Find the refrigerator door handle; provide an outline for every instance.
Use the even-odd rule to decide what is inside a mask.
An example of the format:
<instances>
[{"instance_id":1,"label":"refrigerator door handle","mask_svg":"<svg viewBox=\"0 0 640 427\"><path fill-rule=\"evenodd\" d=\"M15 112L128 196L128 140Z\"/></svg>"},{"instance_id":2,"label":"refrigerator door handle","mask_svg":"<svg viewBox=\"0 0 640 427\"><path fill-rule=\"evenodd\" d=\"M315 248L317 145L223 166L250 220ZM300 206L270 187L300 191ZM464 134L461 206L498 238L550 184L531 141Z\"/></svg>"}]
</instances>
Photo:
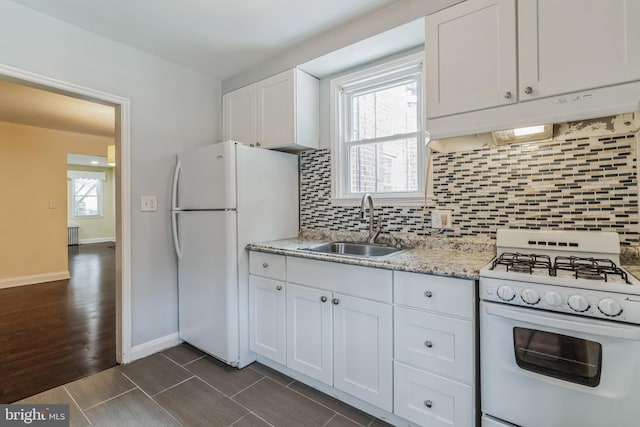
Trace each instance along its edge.
<instances>
[{"instance_id":1,"label":"refrigerator door handle","mask_svg":"<svg viewBox=\"0 0 640 427\"><path fill-rule=\"evenodd\" d=\"M178 183L180 172L181 167L181 163L179 159L178 158L174 172L172 190L172 210L178 210L179 208L177 204L178 202L177 198L178 194Z\"/></svg>"},{"instance_id":2,"label":"refrigerator door handle","mask_svg":"<svg viewBox=\"0 0 640 427\"><path fill-rule=\"evenodd\" d=\"M175 251L178 258L180 261L182 258L182 251L180 247L178 232L177 222L179 211L172 211L171 221L172 223L172 231Z\"/></svg>"}]
</instances>

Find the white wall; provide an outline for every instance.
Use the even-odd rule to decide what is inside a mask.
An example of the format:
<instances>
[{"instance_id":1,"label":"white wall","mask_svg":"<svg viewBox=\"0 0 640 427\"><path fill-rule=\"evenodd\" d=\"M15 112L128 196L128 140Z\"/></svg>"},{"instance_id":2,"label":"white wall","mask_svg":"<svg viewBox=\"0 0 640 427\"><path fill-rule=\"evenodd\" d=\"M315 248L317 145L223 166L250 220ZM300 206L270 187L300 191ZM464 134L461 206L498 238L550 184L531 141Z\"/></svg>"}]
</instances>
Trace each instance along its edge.
<instances>
[{"instance_id":1,"label":"white wall","mask_svg":"<svg viewBox=\"0 0 640 427\"><path fill-rule=\"evenodd\" d=\"M221 136L221 85L219 81L57 20L6 0L0 0L0 63L131 99L132 297L132 346L177 332L177 279L176 262L170 237L169 204L171 179L176 153L186 148L218 141ZM139 212L141 195L158 195L159 212Z\"/></svg>"},{"instance_id":2,"label":"white wall","mask_svg":"<svg viewBox=\"0 0 640 427\"><path fill-rule=\"evenodd\" d=\"M226 79L222 82L223 94L231 91L314 59L370 37L425 16L460 2L461 0L404 0L389 7L382 9L360 18L353 20L317 36L302 42L286 52L233 77Z\"/></svg>"}]
</instances>

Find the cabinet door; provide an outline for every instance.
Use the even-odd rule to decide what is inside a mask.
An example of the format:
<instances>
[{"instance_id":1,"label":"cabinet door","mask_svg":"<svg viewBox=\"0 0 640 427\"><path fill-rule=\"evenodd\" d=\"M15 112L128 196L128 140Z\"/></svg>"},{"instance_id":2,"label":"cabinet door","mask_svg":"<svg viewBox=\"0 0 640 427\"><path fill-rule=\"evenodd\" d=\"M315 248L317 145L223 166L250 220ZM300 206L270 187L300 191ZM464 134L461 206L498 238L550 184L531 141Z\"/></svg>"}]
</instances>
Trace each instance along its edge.
<instances>
[{"instance_id":1,"label":"cabinet door","mask_svg":"<svg viewBox=\"0 0 640 427\"><path fill-rule=\"evenodd\" d=\"M224 139L237 141L247 145L255 144L257 140L257 108L256 85L252 84L224 95L223 105L224 113Z\"/></svg>"},{"instance_id":2,"label":"cabinet door","mask_svg":"<svg viewBox=\"0 0 640 427\"><path fill-rule=\"evenodd\" d=\"M250 323L250 349L259 354L284 365L286 361L285 356L285 291L283 282L250 275L249 279Z\"/></svg>"},{"instance_id":3,"label":"cabinet door","mask_svg":"<svg viewBox=\"0 0 640 427\"><path fill-rule=\"evenodd\" d=\"M392 408L392 310L390 305L347 296L335 293L333 302L334 311L334 387L390 412Z\"/></svg>"},{"instance_id":4,"label":"cabinet door","mask_svg":"<svg viewBox=\"0 0 640 427\"><path fill-rule=\"evenodd\" d=\"M437 117L512 103L517 101L516 62L516 13L515 0L469 0L426 17L425 49L426 53L426 109L427 117Z\"/></svg>"},{"instance_id":5,"label":"cabinet door","mask_svg":"<svg viewBox=\"0 0 640 427\"><path fill-rule=\"evenodd\" d=\"M296 140L295 129L295 96L294 92L295 82L295 69L291 69L261 81L257 83L259 116L258 127L258 141L263 148L271 148L293 144Z\"/></svg>"},{"instance_id":6,"label":"cabinet door","mask_svg":"<svg viewBox=\"0 0 640 427\"><path fill-rule=\"evenodd\" d=\"M520 0L518 4L519 67L520 99L525 100L571 92L619 83L639 77L640 69L633 69L633 56L637 62L640 54L637 25L639 8L637 0ZM631 20L631 27L625 24ZM631 18L635 10L636 16Z\"/></svg>"},{"instance_id":7,"label":"cabinet door","mask_svg":"<svg viewBox=\"0 0 640 427\"><path fill-rule=\"evenodd\" d=\"M286 316L287 366L293 369L325 383L331 385L333 368L332 325L332 316L331 293L329 292L297 285L287 284L286 295Z\"/></svg>"}]
</instances>

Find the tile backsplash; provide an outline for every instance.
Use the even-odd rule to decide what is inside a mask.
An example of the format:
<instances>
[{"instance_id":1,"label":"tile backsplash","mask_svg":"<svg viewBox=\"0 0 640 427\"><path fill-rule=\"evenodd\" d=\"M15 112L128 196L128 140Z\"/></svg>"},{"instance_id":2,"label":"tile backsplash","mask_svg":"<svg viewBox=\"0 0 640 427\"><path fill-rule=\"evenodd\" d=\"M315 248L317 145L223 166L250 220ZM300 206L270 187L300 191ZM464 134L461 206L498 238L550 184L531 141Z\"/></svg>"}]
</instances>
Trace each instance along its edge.
<instances>
[{"instance_id":1,"label":"tile backsplash","mask_svg":"<svg viewBox=\"0 0 640 427\"><path fill-rule=\"evenodd\" d=\"M621 244L632 245L640 244L639 231L636 135L630 134L619 136L595 137L527 144L518 144L453 153L433 153L433 197L427 209L411 207L376 206L376 213L381 215L383 232L428 235L434 231L430 228L430 211L435 207L453 210L453 229L445 232L449 237L487 235L493 237L496 229L501 228L616 231L621 235ZM301 154L301 227L351 231L364 229L368 226L358 219L359 207L335 206L331 204L330 150L325 149Z\"/></svg>"}]
</instances>

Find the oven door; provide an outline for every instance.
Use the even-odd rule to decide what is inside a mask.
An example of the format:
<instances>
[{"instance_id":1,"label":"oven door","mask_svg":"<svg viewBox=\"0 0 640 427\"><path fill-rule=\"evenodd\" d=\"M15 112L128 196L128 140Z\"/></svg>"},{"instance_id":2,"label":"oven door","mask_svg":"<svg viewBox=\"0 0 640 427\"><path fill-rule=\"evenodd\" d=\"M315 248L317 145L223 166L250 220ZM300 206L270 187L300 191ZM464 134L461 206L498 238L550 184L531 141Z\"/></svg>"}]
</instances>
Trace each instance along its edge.
<instances>
[{"instance_id":1,"label":"oven door","mask_svg":"<svg viewBox=\"0 0 640 427\"><path fill-rule=\"evenodd\" d=\"M481 301L481 404L483 413L523 427L544 427L591 426L626 427L640 423L640 326L604 321Z\"/></svg>"}]
</instances>

